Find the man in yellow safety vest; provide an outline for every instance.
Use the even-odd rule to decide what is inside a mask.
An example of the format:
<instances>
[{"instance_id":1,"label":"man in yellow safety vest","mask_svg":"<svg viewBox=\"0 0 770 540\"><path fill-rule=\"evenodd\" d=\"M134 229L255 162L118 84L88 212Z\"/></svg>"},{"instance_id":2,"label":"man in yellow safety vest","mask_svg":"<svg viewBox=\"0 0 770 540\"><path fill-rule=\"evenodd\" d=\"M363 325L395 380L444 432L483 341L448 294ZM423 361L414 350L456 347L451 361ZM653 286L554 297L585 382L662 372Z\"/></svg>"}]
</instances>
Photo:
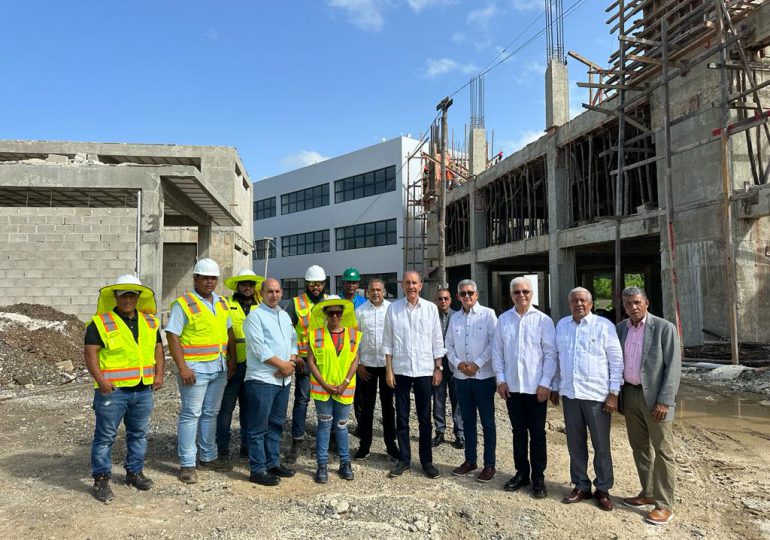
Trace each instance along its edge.
<instances>
[{"instance_id":1,"label":"man in yellow safety vest","mask_svg":"<svg viewBox=\"0 0 770 540\"><path fill-rule=\"evenodd\" d=\"M235 374L229 378L225 388L217 421L216 441L220 458L225 460L229 459L230 452L231 428L232 417L236 402L239 406L240 443L240 457L248 457L246 430L247 430L247 418L246 391L244 382L246 370L246 341L243 329L243 323L253 307L257 306L261 300L258 290L265 278L257 275L250 269L243 269L238 275L228 278L225 282L226 287L234 291L233 295L225 299L229 307L235 341L236 357L236 367Z\"/></svg>"},{"instance_id":2,"label":"man in yellow safety vest","mask_svg":"<svg viewBox=\"0 0 770 540\"><path fill-rule=\"evenodd\" d=\"M309 372L305 365L308 353L309 343L308 333L311 312L315 304L327 298L324 292L326 277L324 269L317 265L312 265L307 270L305 276L305 292L294 298L287 310L297 335L298 355L296 360L294 402L292 413L292 446L287 461L292 464L296 461L304 441L307 410L310 397L310 383Z\"/></svg>"},{"instance_id":3,"label":"man in yellow safety vest","mask_svg":"<svg viewBox=\"0 0 770 540\"><path fill-rule=\"evenodd\" d=\"M235 345L229 306L225 300L214 292L220 273L219 267L215 261L205 258L198 261L193 268L194 290L183 295L172 303L168 322L165 329L170 353L177 367L177 378L181 401L181 408L178 420L178 454L180 461L180 480L185 483L197 483L196 456L196 437L200 448L200 468L227 472L233 468L228 461L219 459L216 441L216 423L227 379L235 373L236 367Z\"/></svg>"},{"instance_id":4,"label":"man in yellow safety vest","mask_svg":"<svg viewBox=\"0 0 770 540\"><path fill-rule=\"evenodd\" d=\"M125 423L126 435L125 483L143 491L151 488L154 482L143 474L150 415L153 407L153 391L163 386L164 357L153 291L145 286L134 275L126 274L119 277L114 284L101 289L96 313L86 329L84 355L86 366L94 381L93 409L95 414L95 429L91 452L92 475L94 479L93 494L96 499L105 503L113 499L114 495L109 484L112 465L112 448L121 422Z\"/></svg>"}]
</instances>

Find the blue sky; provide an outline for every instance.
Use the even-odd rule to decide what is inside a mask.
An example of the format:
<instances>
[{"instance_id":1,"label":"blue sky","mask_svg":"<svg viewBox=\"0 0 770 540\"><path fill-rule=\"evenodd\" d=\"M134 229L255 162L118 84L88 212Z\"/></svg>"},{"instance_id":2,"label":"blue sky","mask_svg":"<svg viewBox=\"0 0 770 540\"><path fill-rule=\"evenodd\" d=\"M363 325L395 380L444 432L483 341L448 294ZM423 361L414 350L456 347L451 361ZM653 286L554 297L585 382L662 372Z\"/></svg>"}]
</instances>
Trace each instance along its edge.
<instances>
[{"instance_id":1,"label":"blue sky","mask_svg":"<svg viewBox=\"0 0 770 540\"><path fill-rule=\"evenodd\" d=\"M0 28L0 64L2 68L0 138L217 145L236 146L253 181L400 135L420 136L433 120L437 101L464 85L518 36L522 36L504 54L517 48L545 26L541 16L525 34L521 32L543 12L543 0L388 0L140 1L4 1ZM502 148L506 155L541 134L544 125L543 74L545 67L545 39L541 36L485 76L486 128L494 131L495 150ZM576 3L577 9L564 20L566 47L604 66L616 43L605 24L607 0L563 0L565 10ZM469 117L469 93L466 87L454 96L455 105L450 109L450 126L459 140ZM571 109L577 113L586 94L573 83L586 78L585 67L570 59Z\"/></svg>"}]
</instances>

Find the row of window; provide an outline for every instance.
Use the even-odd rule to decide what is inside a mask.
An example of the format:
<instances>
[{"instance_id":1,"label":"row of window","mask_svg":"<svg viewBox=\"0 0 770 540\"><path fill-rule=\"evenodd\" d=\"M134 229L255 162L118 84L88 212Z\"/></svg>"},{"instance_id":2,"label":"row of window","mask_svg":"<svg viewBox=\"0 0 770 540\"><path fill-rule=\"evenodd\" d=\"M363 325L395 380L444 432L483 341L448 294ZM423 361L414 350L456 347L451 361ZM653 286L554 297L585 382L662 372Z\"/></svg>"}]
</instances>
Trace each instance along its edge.
<instances>
[{"instance_id":1,"label":"row of window","mask_svg":"<svg viewBox=\"0 0 770 540\"><path fill-rule=\"evenodd\" d=\"M392 219L335 228L335 251L343 251L347 250L392 245L397 244L397 220ZM286 257L318 253L330 252L330 229L321 230L282 236L280 253L282 257ZM256 242L253 254L253 259L275 258L277 255L276 240L261 239Z\"/></svg>"},{"instance_id":2,"label":"row of window","mask_svg":"<svg viewBox=\"0 0 770 540\"><path fill-rule=\"evenodd\" d=\"M377 278L381 279L385 283L386 298L396 298L398 287L397 273L383 273L361 274L361 278L359 288L365 290L370 279ZM305 286L305 281L301 278L285 278L280 280L283 291L282 299L290 299L304 292ZM335 277L335 288L336 294L342 296L344 290L341 274ZM330 278L326 277L325 292L330 294Z\"/></svg>"},{"instance_id":3,"label":"row of window","mask_svg":"<svg viewBox=\"0 0 770 540\"><path fill-rule=\"evenodd\" d=\"M396 191L396 166L390 166L365 173L334 181L335 193L335 203L340 203L389 192ZM329 205L329 184L325 183L281 195L281 214L284 215ZM253 203L253 220L260 220L275 217L276 213L276 196L258 200Z\"/></svg>"}]
</instances>

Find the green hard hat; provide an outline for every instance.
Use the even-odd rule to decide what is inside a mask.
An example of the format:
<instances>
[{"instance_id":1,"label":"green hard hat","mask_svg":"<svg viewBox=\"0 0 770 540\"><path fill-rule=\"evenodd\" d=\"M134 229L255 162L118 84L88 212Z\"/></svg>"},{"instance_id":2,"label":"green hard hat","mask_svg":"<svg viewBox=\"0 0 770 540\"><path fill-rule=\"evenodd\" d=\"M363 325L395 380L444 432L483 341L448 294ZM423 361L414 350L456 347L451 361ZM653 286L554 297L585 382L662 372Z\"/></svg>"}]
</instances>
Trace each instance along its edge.
<instances>
[{"instance_id":1,"label":"green hard hat","mask_svg":"<svg viewBox=\"0 0 770 540\"><path fill-rule=\"evenodd\" d=\"M342 281L360 281L360 272L356 269L351 267L346 269L343 274Z\"/></svg>"}]
</instances>

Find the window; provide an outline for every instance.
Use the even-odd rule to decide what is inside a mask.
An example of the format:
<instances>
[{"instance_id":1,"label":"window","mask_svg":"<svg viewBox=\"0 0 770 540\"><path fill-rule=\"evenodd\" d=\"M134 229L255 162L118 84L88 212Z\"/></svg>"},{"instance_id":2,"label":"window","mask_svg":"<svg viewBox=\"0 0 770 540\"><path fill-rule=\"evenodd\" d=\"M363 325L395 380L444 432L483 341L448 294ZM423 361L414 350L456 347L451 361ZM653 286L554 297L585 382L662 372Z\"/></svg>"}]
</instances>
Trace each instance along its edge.
<instances>
[{"instance_id":1,"label":"window","mask_svg":"<svg viewBox=\"0 0 770 540\"><path fill-rule=\"evenodd\" d=\"M288 278L284 279L281 279L281 285L283 290L282 301L291 301L291 299L305 292L305 282L303 278ZM329 292L330 276L326 277L324 292L328 294Z\"/></svg>"},{"instance_id":2,"label":"window","mask_svg":"<svg viewBox=\"0 0 770 540\"><path fill-rule=\"evenodd\" d=\"M255 241L253 256L253 260L265 260L266 249L269 260L270 259L276 258L276 240L262 239Z\"/></svg>"},{"instance_id":3,"label":"window","mask_svg":"<svg viewBox=\"0 0 770 540\"><path fill-rule=\"evenodd\" d=\"M397 273L393 272L394 273L381 273L361 274L359 289L364 290L364 294L366 297L366 291L369 279L378 278L384 282L386 294L385 297L389 299L394 299L397 297L398 285ZM341 274L335 277L335 284L337 293L340 297L344 293L342 278Z\"/></svg>"},{"instance_id":4,"label":"window","mask_svg":"<svg viewBox=\"0 0 770 540\"><path fill-rule=\"evenodd\" d=\"M330 240L329 229L284 236L281 237L281 249L282 257L301 255L326 252L330 252Z\"/></svg>"},{"instance_id":5,"label":"window","mask_svg":"<svg viewBox=\"0 0 770 540\"><path fill-rule=\"evenodd\" d=\"M339 203L380 194L396 190L396 169L395 165L384 168L350 177L335 181L335 203Z\"/></svg>"},{"instance_id":6,"label":"window","mask_svg":"<svg viewBox=\"0 0 770 540\"><path fill-rule=\"evenodd\" d=\"M336 239L336 250L339 251L389 245L393 245L397 243L396 238L397 226L395 218L393 219L341 227L335 229Z\"/></svg>"},{"instance_id":7,"label":"window","mask_svg":"<svg viewBox=\"0 0 770 540\"><path fill-rule=\"evenodd\" d=\"M270 197L254 202L253 205L253 221L274 217L276 214L276 197Z\"/></svg>"},{"instance_id":8,"label":"window","mask_svg":"<svg viewBox=\"0 0 770 540\"><path fill-rule=\"evenodd\" d=\"M281 214L289 214L315 208L329 205L329 184L327 183L281 195Z\"/></svg>"}]
</instances>

